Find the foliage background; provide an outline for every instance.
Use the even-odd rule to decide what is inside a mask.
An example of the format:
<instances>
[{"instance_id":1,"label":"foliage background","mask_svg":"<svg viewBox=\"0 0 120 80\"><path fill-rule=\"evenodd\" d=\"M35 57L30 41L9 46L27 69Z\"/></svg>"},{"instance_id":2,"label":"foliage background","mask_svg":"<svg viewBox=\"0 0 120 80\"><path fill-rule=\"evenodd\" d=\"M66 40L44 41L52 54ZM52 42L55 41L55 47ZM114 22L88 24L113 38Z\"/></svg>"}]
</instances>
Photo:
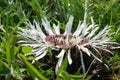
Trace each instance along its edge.
<instances>
[{"instance_id":1,"label":"foliage background","mask_svg":"<svg viewBox=\"0 0 120 80\"><path fill-rule=\"evenodd\" d=\"M79 72L79 69L76 73L72 74L67 73L66 69L67 67L66 58L64 61L63 65L60 69L58 74L56 76L53 71L53 66L46 69L43 68L46 62L42 63L38 61L34 65L29 62L33 59L33 57L29 57L27 58L23 55L30 52L32 49L29 47L21 47L17 42L18 40L17 35L17 31L18 31L17 27L21 27L25 28L26 24L24 22L26 18L32 22L35 18L36 21L41 22L41 17L46 16L51 22L55 22L60 21L62 26L61 25L61 30L64 30L64 26L67 22L70 15L74 15L74 19L73 30L76 29L77 23L78 25L79 20L83 20L84 12L84 0L0 0L0 25L5 29L5 33L4 31L0 31L0 80L24 80L28 79L33 80L41 79L45 80L49 79L54 80L54 79L61 80L78 80L83 78L87 80L92 79L97 74L83 75L85 74ZM118 0L88 0L89 2L88 15L87 22L90 23L90 18L93 17L95 22L102 28L99 29L102 29L107 24L112 26L111 32L117 31L120 26L120 1ZM116 53L115 54L111 56L112 55L108 55L108 57L104 59L104 63L108 64L110 68L109 70L104 70L109 73L104 77L103 78L101 74L101 79L108 78L109 75L113 77L109 77L110 78L117 80L119 78L120 70L120 65L119 67L120 61L120 50L116 50L112 52ZM120 43L120 32L116 33L118 34L113 35L113 40L114 40ZM99 68L103 69L104 67L102 66ZM93 68L95 67L90 67L94 70L97 70ZM97 65L95 66L100 66L100 65L95 64Z\"/></svg>"}]
</instances>

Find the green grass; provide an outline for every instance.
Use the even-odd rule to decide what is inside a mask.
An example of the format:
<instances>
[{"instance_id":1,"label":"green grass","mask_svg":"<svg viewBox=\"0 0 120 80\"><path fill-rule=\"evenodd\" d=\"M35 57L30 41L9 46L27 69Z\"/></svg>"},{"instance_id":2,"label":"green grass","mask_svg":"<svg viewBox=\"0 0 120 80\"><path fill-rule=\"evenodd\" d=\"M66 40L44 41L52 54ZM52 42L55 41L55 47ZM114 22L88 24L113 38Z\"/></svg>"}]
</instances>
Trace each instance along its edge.
<instances>
[{"instance_id":1,"label":"green grass","mask_svg":"<svg viewBox=\"0 0 120 80\"><path fill-rule=\"evenodd\" d=\"M67 68L68 64L66 63L68 59L65 59L63 65L59 70L58 74L56 76L54 73L54 68L55 66L53 61L53 65L51 67L47 67L48 63L43 60L45 62L38 61L34 64L30 63L33 58L34 57L25 57L24 55L31 51L27 51L29 48L22 47L21 45L17 43L18 39L17 35L18 27L23 27L24 29L27 25L23 22L27 19L31 21L35 20L41 23L41 17L42 19L45 15L51 22L55 22L60 21L61 23L61 29L62 31L65 27L64 26L67 22L70 15L73 15L75 19L74 20L73 29L76 29L77 23L78 25L79 20L83 20L84 12L84 0L14 0L11 4L8 2L13 0L0 0L0 26L1 26L5 29L5 33L4 31L0 31L0 80L28 80L26 79L34 80L38 80L36 79L42 80L52 79L61 80L78 80L83 78L84 75L85 79L86 80L91 80L89 79L96 75L94 74L88 74L85 76L79 69L74 73L71 74L67 72ZM95 21L99 26L100 24L101 29L107 24L112 26L111 32L115 31L115 33L120 26L120 1L118 0L89 0L89 4L87 5L92 5L88 7L88 15L87 22L90 23L90 18L93 17ZM119 60L120 55L120 51L118 50L114 50L114 55L105 55L103 61L106 64L110 67L110 69L105 71L109 73L107 76L109 75L114 76L119 76L120 74L120 68L119 63L120 65L120 58ZM113 40L114 40L120 43L120 31L118 31L118 33L114 35L113 36ZM102 69L106 68L101 64L95 64L98 68ZM90 70L98 70L92 66L91 68L93 68ZM114 80L118 80L118 77L114 77L113 76ZM99 72L102 73L102 72L103 71ZM102 77L105 78L107 77Z\"/></svg>"}]
</instances>

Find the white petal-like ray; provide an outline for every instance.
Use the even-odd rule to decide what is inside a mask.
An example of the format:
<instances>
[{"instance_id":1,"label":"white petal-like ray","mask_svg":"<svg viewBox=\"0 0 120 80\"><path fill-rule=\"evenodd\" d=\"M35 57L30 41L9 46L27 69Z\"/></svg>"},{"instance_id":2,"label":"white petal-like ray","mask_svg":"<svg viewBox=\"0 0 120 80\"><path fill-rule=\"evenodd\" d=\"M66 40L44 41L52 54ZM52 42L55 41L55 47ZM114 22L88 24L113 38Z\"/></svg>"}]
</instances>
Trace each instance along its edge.
<instances>
[{"instance_id":1,"label":"white petal-like ray","mask_svg":"<svg viewBox=\"0 0 120 80\"><path fill-rule=\"evenodd\" d=\"M97 46L95 45L91 45L93 46L104 51L111 53L113 56L114 53L109 50L102 47Z\"/></svg>"},{"instance_id":2,"label":"white petal-like ray","mask_svg":"<svg viewBox=\"0 0 120 80\"><path fill-rule=\"evenodd\" d=\"M92 46L91 46L100 56L101 58L102 56L102 55L96 47Z\"/></svg>"},{"instance_id":3,"label":"white petal-like ray","mask_svg":"<svg viewBox=\"0 0 120 80\"><path fill-rule=\"evenodd\" d=\"M64 35L66 35L66 44L68 44L68 40L71 33L71 30L73 22L74 17L72 16L70 16L69 20L66 26L65 33L64 31Z\"/></svg>"},{"instance_id":4,"label":"white petal-like ray","mask_svg":"<svg viewBox=\"0 0 120 80\"><path fill-rule=\"evenodd\" d=\"M63 59L64 55L62 55L58 60L58 66L59 68L62 64Z\"/></svg>"},{"instance_id":5,"label":"white petal-like ray","mask_svg":"<svg viewBox=\"0 0 120 80\"><path fill-rule=\"evenodd\" d=\"M84 35L86 27L86 23L83 22L82 24L79 20L79 22L78 26L76 30L73 34L73 35L78 36L81 34L82 35Z\"/></svg>"},{"instance_id":6,"label":"white petal-like ray","mask_svg":"<svg viewBox=\"0 0 120 80\"><path fill-rule=\"evenodd\" d=\"M91 16L91 20L92 24L91 24L87 27L86 28L84 31L84 36L91 33L91 32L88 31L91 29L93 30L96 26L97 28L97 26L94 22L93 18ZM96 31L96 30L95 29L95 31Z\"/></svg>"},{"instance_id":7,"label":"white petal-like ray","mask_svg":"<svg viewBox=\"0 0 120 80\"><path fill-rule=\"evenodd\" d=\"M44 52L48 51L46 47L44 47L38 51L37 50L38 53L34 56L38 56L41 55L40 52Z\"/></svg>"},{"instance_id":8,"label":"white petal-like ray","mask_svg":"<svg viewBox=\"0 0 120 80\"><path fill-rule=\"evenodd\" d=\"M66 28L64 34L69 36L71 31L72 26L74 17L72 16L71 15L67 24L66 23Z\"/></svg>"},{"instance_id":9,"label":"white petal-like ray","mask_svg":"<svg viewBox=\"0 0 120 80\"><path fill-rule=\"evenodd\" d=\"M35 60L38 60L44 57L47 53L47 51L44 52L44 53L35 58Z\"/></svg>"},{"instance_id":10,"label":"white petal-like ray","mask_svg":"<svg viewBox=\"0 0 120 80\"><path fill-rule=\"evenodd\" d=\"M89 56L91 55L88 49L82 46L79 46L79 50L80 48L83 52L87 53L88 57Z\"/></svg>"},{"instance_id":11,"label":"white petal-like ray","mask_svg":"<svg viewBox=\"0 0 120 80\"><path fill-rule=\"evenodd\" d=\"M43 20L42 18L42 23L46 31L49 35L53 35L54 33L53 34L52 30L50 26L50 22L47 20L46 16Z\"/></svg>"},{"instance_id":12,"label":"white petal-like ray","mask_svg":"<svg viewBox=\"0 0 120 80\"><path fill-rule=\"evenodd\" d=\"M95 53L92 53L89 49L90 54L97 60L100 62L102 62L102 60L98 58L98 57L93 54Z\"/></svg>"},{"instance_id":13,"label":"white petal-like ray","mask_svg":"<svg viewBox=\"0 0 120 80\"><path fill-rule=\"evenodd\" d=\"M59 66L57 65L59 64L56 64L55 71L56 75L57 74Z\"/></svg>"},{"instance_id":14,"label":"white petal-like ray","mask_svg":"<svg viewBox=\"0 0 120 80\"><path fill-rule=\"evenodd\" d=\"M119 49L120 47L120 46L118 47L111 47L111 49Z\"/></svg>"},{"instance_id":15,"label":"white petal-like ray","mask_svg":"<svg viewBox=\"0 0 120 80\"><path fill-rule=\"evenodd\" d=\"M59 57L58 62L56 66L60 67L62 64L63 59L65 51L63 48L62 51L61 50L60 55L57 56L58 59Z\"/></svg>"},{"instance_id":16,"label":"white petal-like ray","mask_svg":"<svg viewBox=\"0 0 120 80\"><path fill-rule=\"evenodd\" d=\"M80 20L76 30L73 34L73 36L79 36L82 30L81 27L81 22Z\"/></svg>"},{"instance_id":17,"label":"white petal-like ray","mask_svg":"<svg viewBox=\"0 0 120 80\"><path fill-rule=\"evenodd\" d=\"M53 26L55 34L60 34L60 27L59 29L60 24L59 21L57 27L54 23Z\"/></svg>"},{"instance_id":18,"label":"white petal-like ray","mask_svg":"<svg viewBox=\"0 0 120 80\"><path fill-rule=\"evenodd\" d=\"M80 50L80 55L82 68L83 69L83 73L85 73L85 67L83 58L83 54Z\"/></svg>"},{"instance_id":19,"label":"white petal-like ray","mask_svg":"<svg viewBox=\"0 0 120 80\"><path fill-rule=\"evenodd\" d=\"M94 35L95 35L95 32L100 28L98 27L97 27L90 32L92 33L89 33L87 37L90 38Z\"/></svg>"},{"instance_id":20,"label":"white petal-like ray","mask_svg":"<svg viewBox=\"0 0 120 80\"><path fill-rule=\"evenodd\" d=\"M81 35L85 36L85 34L87 34L85 31L87 27L87 25L84 21L81 25L81 29L82 31Z\"/></svg>"},{"instance_id":21,"label":"white petal-like ray","mask_svg":"<svg viewBox=\"0 0 120 80\"><path fill-rule=\"evenodd\" d=\"M38 23L34 20L34 22L36 26L37 32L38 30L40 34L39 34L43 40L44 40L46 36L41 29L41 28Z\"/></svg>"},{"instance_id":22,"label":"white petal-like ray","mask_svg":"<svg viewBox=\"0 0 120 80\"><path fill-rule=\"evenodd\" d=\"M34 26L33 26L31 22L28 20L26 20L26 24L31 28L29 29L34 29L36 27Z\"/></svg>"},{"instance_id":23,"label":"white petal-like ray","mask_svg":"<svg viewBox=\"0 0 120 80\"><path fill-rule=\"evenodd\" d=\"M106 25L106 27L95 36L94 35L93 40L98 39L102 36L108 34L109 30L108 25Z\"/></svg>"},{"instance_id":24,"label":"white petal-like ray","mask_svg":"<svg viewBox=\"0 0 120 80\"><path fill-rule=\"evenodd\" d=\"M68 59L68 63L71 64L72 64L72 60L70 50L68 50L68 54L67 55Z\"/></svg>"},{"instance_id":25,"label":"white petal-like ray","mask_svg":"<svg viewBox=\"0 0 120 80\"><path fill-rule=\"evenodd\" d=\"M56 56L58 58L62 56L62 54L63 56L66 50L62 49L60 53Z\"/></svg>"},{"instance_id":26,"label":"white petal-like ray","mask_svg":"<svg viewBox=\"0 0 120 80\"><path fill-rule=\"evenodd\" d=\"M24 44L21 45L24 46L29 46L33 48L39 47L43 45L42 44L30 43L26 44L25 42Z\"/></svg>"}]
</instances>

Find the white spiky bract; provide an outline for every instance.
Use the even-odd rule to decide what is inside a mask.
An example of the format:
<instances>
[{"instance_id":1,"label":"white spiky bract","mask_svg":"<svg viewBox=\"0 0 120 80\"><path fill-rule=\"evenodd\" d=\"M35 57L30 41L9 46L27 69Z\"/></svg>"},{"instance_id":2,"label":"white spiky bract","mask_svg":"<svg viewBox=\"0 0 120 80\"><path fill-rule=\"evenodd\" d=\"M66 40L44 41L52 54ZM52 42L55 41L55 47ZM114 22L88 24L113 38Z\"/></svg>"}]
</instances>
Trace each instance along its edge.
<instances>
[{"instance_id":1,"label":"white spiky bract","mask_svg":"<svg viewBox=\"0 0 120 80\"><path fill-rule=\"evenodd\" d=\"M65 31L62 35L60 32L60 23L58 23L58 25L53 24L51 28L50 22L47 19L47 18L42 19L42 24L46 32L46 35L42 30L41 26L35 21L34 20L32 25L29 21L26 22L29 28L25 29L19 27L20 31L19 32L19 36L20 36L24 37L18 42L20 43L24 46L29 46L33 48L32 52L29 55L33 54L36 57L35 60L38 60L44 57L48 52L48 48L50 48L54 50L59 50L61 49L60 53L55 57L58 58L58 63L56 65L56 74L58 70L58 69L62 64L63 59L65 54L67 54L68 62L70 64L72 64L71 51L72 48L74 47L79 50L80 54L86 53L88 56L93 57L97 60L101 62L102 62L102 54L101 54L99 50L102 50L114 54L107 48L110 44L112 50L113 47L114 49L117 47L114 47L111 45L116 44L118 43L116 42L111 41L111 37L109 35L113 33L109 33L110 29L110 28L107 24L99 33L98 30L99 29L98 25L95 24L92 18L91 19L92 24L88 25L83 21L82 23L80 20L77 28L74 32L73 34L71 31L74 17L72 16L70 16L67 24L66 25ZM93 48L96 53L101 56L101 58L98 58L88 47L88 46ZM81 56L82 66L84 70L84 66L83 57ZM63 35L65 39L61 39L63 38Z\"/></svg>"}]
</instances>

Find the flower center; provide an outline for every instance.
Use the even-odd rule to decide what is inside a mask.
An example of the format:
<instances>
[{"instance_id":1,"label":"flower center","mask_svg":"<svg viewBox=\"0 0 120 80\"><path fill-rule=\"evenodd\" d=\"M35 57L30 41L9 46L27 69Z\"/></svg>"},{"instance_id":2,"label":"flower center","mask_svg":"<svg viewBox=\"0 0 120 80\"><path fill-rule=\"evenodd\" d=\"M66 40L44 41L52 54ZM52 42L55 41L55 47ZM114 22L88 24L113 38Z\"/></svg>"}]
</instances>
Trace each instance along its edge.
<instances>
[{"instance_id":1,"label":"flower center","mask_svg":"<svg viewBox=\"0 0 120 80\"><path fill-rule=\"evenodd\" d=\"M45 41L53 46L59 46L61 48L67 49L75 46L74 44L73 46L74 40L75 42L76 37L72 35L70 35L68 40L68 44L67 45L66 39L66 35L61 34L59 35L50 35L46 36L45 40L47 40ZM82 45L83 44L88 43L88 38L84 37L80 37L82 38L82 42L81 40L78 45Z\"/></svg>"},{"instance_id":2,"label":"flower center","mask_svg":"<svg viewBox=\"0 0 120 80\"><path fill-rule=\"evenodd\" d=\"M81 37L82 39L82 40L79 44L81 45L89 42L89 39L85 37Z\"/></svg>"}]
</instances>

